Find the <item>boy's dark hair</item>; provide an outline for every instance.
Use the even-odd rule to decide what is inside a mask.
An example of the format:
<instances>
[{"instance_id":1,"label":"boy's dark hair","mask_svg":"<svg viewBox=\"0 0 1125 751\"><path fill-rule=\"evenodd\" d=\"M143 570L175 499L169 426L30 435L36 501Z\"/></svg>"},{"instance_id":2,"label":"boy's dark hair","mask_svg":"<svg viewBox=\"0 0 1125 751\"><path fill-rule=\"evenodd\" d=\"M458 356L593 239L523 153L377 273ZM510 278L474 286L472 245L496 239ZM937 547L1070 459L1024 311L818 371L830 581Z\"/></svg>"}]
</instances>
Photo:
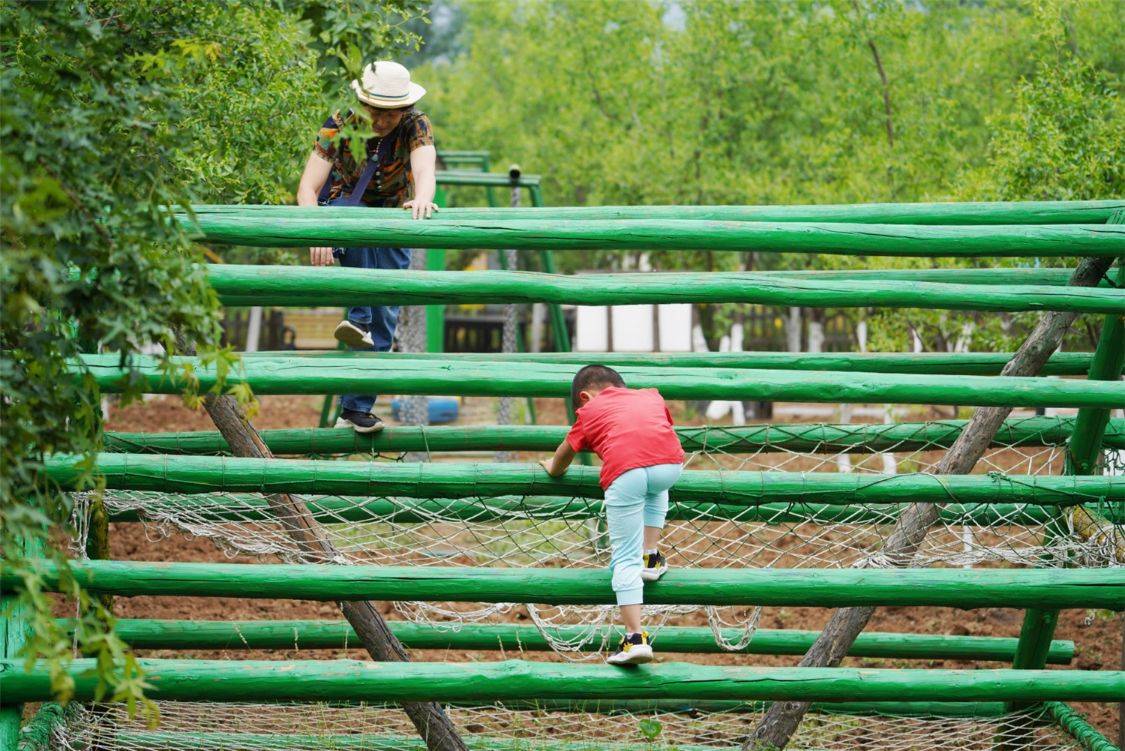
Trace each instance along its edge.
<instances>
[{"instance_id":1,"label":"boy's dark hair","mask_svg":"<svg viewBox=\"0 0 1125 751\"><path fill-rule=\"evenodd\" d=\"M584 367L578 371L572 382L571 395L572 403L575 408L580 407L579 396L580 392L596 386L604 387L625 387L625 382L619 373L611 368L598 364L593 364Z\"/></svg>"}]
</instances>

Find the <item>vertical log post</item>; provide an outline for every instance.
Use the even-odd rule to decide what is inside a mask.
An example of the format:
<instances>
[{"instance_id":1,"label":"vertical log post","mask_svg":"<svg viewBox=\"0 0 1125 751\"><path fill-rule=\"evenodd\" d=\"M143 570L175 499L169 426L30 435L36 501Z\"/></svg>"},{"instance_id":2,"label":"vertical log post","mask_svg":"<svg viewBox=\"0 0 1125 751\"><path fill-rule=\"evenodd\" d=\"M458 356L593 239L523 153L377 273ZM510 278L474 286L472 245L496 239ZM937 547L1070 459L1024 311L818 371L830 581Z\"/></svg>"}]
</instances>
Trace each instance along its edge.
<instances>
[{"instance_id":1,"label":"vertical log post","mask_svg":"<svg viewBox=\"0 0 1125 751\"><path fill-rule=\"evenodd\" d=\"M339 553L301 501L288 494L267 495L268 508L302 552L302 558L310 562L343 562L343 556ZM339 602L342 613L359 637L360 641L371 657L378 661L409 661L408 653L391 631L386 621L371 601ZM230 447L232 456L272 458L272 454L233 398L228 396L207 396L205 406L214 423ZM430 751L468 751L455 727L437 702L412 702L403 704L403 708Z\"/></svg>"},{"instance_id":2,"label":"vertical log post","mask_svg":"<svg viewBox=\"0 0 1125 751\"><path fill-rule=\"evenodd\" d=\"M1001 425L1012 410L1008 407L977 408L969 423L935 469L935 474L969 474L989 446ZM836 610L820 635L799 663L803 667L838 666L874 613L874 607L850 607ZM1058 347L1078 314L1069 312L1051 312L1043 315L1037 325L1002 371L1005 376L1035 376ZM904 567L910 564L940 512L940 504L914 502L903 511L881 553L886 566ZM810 706L808 702L775 702L743 745L744 751L774 751L785 748ZM1096 286L1102 279L1114 260L1088 258L1081 262L1068 283L1073 286Z\"/></svg>"}]
</instances>

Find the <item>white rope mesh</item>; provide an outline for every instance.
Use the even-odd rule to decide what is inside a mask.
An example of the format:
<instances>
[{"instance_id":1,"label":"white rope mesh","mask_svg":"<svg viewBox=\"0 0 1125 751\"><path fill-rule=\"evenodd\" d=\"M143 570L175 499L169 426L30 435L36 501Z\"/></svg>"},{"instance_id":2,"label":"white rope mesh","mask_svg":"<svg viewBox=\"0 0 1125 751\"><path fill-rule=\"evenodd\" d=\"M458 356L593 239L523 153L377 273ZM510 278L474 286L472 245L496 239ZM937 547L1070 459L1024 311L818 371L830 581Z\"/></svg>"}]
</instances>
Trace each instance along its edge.
<instances>
[{"instance_id":1,"label":"white rope mesh","mask_svg":"<svg viewBox=\"0 0 1125 751\"><path fill-rule=\"evenodd\" d=\"M426 499L302 496L345 562L392 565L606 568L610 553L599 522L599 502L585 499L520 497L453 499ZM841 568L885 565L879 554L895 523L898 508L882 504L818 505L814 496L762 507L672 503L662 545L672 566L688 568ZM1015 503L988 507L990 519L980 518L980 507L961 506L952 491L940 522L929 533L914 562L920 566L960 566L993 565L1101 567L1123 565L1125 538L1120 509L1111 509L1098 497L1075 497L1091 514ZM272 556L288 562L314 561L294 544L260 495L220 493L198 495L108 490L104 496L109 514L136 513L152 539L176 531L209 538L227 553ZM593 629L614 623L614 607L401 602L394 605L406 619L450 627L524 609L557 651L579 660L596 656L589 642ZM840 452L767 450L738 455L711 448L724 444L725 430L718 428L699 434L704 449L688 456L688 469L829 472L841 466ZM702 611L721 646L736 650L752 637L762 609L740 607L646 606L646 627L657 631L673 616ZM1062 474L1065 451L1060 447L1007 445L991 449L977 466L987 471L1033 475ZM931 473L945 449L916 443L891 446L886 453L851 453L847 471L883 478L884 454L893 454L901 472ZM567 641L552 628L566 624L589 627ZM720 636L720 628L743 627L743 637L730 644ZM1108 471L1119 471L1117 454L1110 452ZM75 500L80 518L84 499Z\"/></svg>"},{"instance_id":2,"label":"white rope mesh","mask_svg":"<svg viewBox=\"0 0 1125 751\"><path fill-rule=\"evenodd\" d=\"M69 751L100 749L107 751L261 751L277 749L416 751L425 747L400 709L372 706L184 703L160 702L160 727L152 731L140 717L131 721L120 705L86 708L73 705L67 722L55 731L52 748ZM758 710L732 712L632 710L611 712L514 710L499 704L449 708L447 712L471 748L495 751L698 751L709 749L735 751L762 717ZM809 713L788 748L795 751L868 750L874 751L928 751L954 749L961 751L994 751L1002 738L1008 751L1077 751L1082 746L1036 711L986 718L916 717Z\"/></svg>"}]
</instances>

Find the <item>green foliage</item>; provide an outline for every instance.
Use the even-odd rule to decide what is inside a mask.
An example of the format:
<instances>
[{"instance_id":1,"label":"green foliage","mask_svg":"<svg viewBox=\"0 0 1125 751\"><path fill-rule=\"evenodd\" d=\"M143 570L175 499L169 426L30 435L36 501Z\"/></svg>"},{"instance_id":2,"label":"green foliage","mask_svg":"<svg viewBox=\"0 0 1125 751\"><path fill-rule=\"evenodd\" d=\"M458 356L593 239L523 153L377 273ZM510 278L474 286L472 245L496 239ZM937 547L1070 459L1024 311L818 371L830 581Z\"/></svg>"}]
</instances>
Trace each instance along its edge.
<instances>
[{"instance_id":1,"label":"green foliage","mask_svg":"<svg viewBox=\"0 0 1125 751\"><path fill-rule=\"evenodd\" d=\"M1118 0L1066 0L1037 7L1029 3L900 2L893 0L767 3L645 0L554 0L536 3L460 3L465 21L460 57L443 54L416 75L432 90L426 105L441 132L443 148L489 149L496 165L519 162L527 172L544 175L544 192L553 204L770 204L1110 197L1121 195L1122 127L1120 100L1125 51L1118 39L1125 8ZM869 323L873 344L895 350L912 346L912 325L927 350L953 346L969 327L974 350L1011 340L1025 330L1027 317L912 314L877 315ZM926 260L760 255L664 253L649 258L659 269L706 268L846 268L933 265ZM569 253L559 259L564 268L616 268L623 256ZM700 310L711 340L726 329L736 309L725 306Z\"/></svg>"},{"instance_id":2,"label":"green foliage","mask_svg":"<svg viewBox=\"0 0 1125 751\"><path fill-rule=\"evenodd\" d=\"M169 219L169 209L192 202L279 202L291 197L317 128L331 107L323 92L332 87L337 99L346 91L346 80L327 81L322 56L366 38L365 56L380 54L379 44L405 38L398 24L416 14L416 2L320 3L228 3L218 0L184 3L171 0L63 0L0 3L0 89L4 105L0 114L0 408L0 546L5 567L18 573L24 585L18 598L5 598L4 612L17 613L28 624L27 660L44 659L51 668L54 688L65 700L72 684L64 672L73 642L59 630L32 560L46 554L62 563L66 555L50 544L69 535L71 500L43 477L43 457L54 452L91 456L101 447L100 396L90 377L68 376L67 361L82 351L110 350L128 356L154 344L173 354L179 341L200 342L199 354L223 373L236 362L233 354L219 347L218 304L201 268L202 253ZM128 649L113 633L111 613L65 577L67 594L78 603L77 649L99 661L99 695L135 705L143 700L144 679ZM232 393L246 402L253 397L243 388ZM199 404L199 395L188 391L188 404Z\"/></svg>"}]
</instances>

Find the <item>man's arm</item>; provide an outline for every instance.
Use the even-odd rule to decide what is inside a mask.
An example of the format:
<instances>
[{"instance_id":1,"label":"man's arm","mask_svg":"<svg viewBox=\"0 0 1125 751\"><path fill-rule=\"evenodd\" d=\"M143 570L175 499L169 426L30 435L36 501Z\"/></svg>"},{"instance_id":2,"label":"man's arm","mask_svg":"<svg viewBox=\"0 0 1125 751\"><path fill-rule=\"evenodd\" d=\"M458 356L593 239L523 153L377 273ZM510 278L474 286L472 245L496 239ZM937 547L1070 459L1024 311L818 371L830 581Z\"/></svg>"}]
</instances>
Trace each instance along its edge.
<instances>
[{"instance_id":1,"label":"man's arm","mask_svg":"<svg viewBox=\"0 0 1125 751\"><path fill-rule=\"evenodd\" d=\"M436 149L434 145L428 144L419 147L410 152L411 171L413 176L414 188L414 198L404 203L403 207L411 210L414 219L425 218L430 218L438 208L433 202L436 192Z\"/></svg>"},{"instance_id":2,"label":"man's arm","mask_svg":"<svg viewBox=\"0 0 1125 751\"><path fill-rule=\"evenodd\" d=\"M313 151L307 161L299 183L297 194L297 202L299 206L316 206L318 202L318 196L329 176L332 168L332 163ZM328 266L333 264L332 247L315 247L310 249L310 263L315 266Z\"/></svg>"},{"instance_id":3,"label":"man's arm","mask_svg":"<svg viewBox=\"0 0 1125 751\"><path fill-rule=\"evenodd\" d=\"M539 462L551 477L558 477L564 474L576 456L576 453L567 440L564 440L556 450L553 456L550 460L543 460Z\"/></svg>"}]
</instances>

